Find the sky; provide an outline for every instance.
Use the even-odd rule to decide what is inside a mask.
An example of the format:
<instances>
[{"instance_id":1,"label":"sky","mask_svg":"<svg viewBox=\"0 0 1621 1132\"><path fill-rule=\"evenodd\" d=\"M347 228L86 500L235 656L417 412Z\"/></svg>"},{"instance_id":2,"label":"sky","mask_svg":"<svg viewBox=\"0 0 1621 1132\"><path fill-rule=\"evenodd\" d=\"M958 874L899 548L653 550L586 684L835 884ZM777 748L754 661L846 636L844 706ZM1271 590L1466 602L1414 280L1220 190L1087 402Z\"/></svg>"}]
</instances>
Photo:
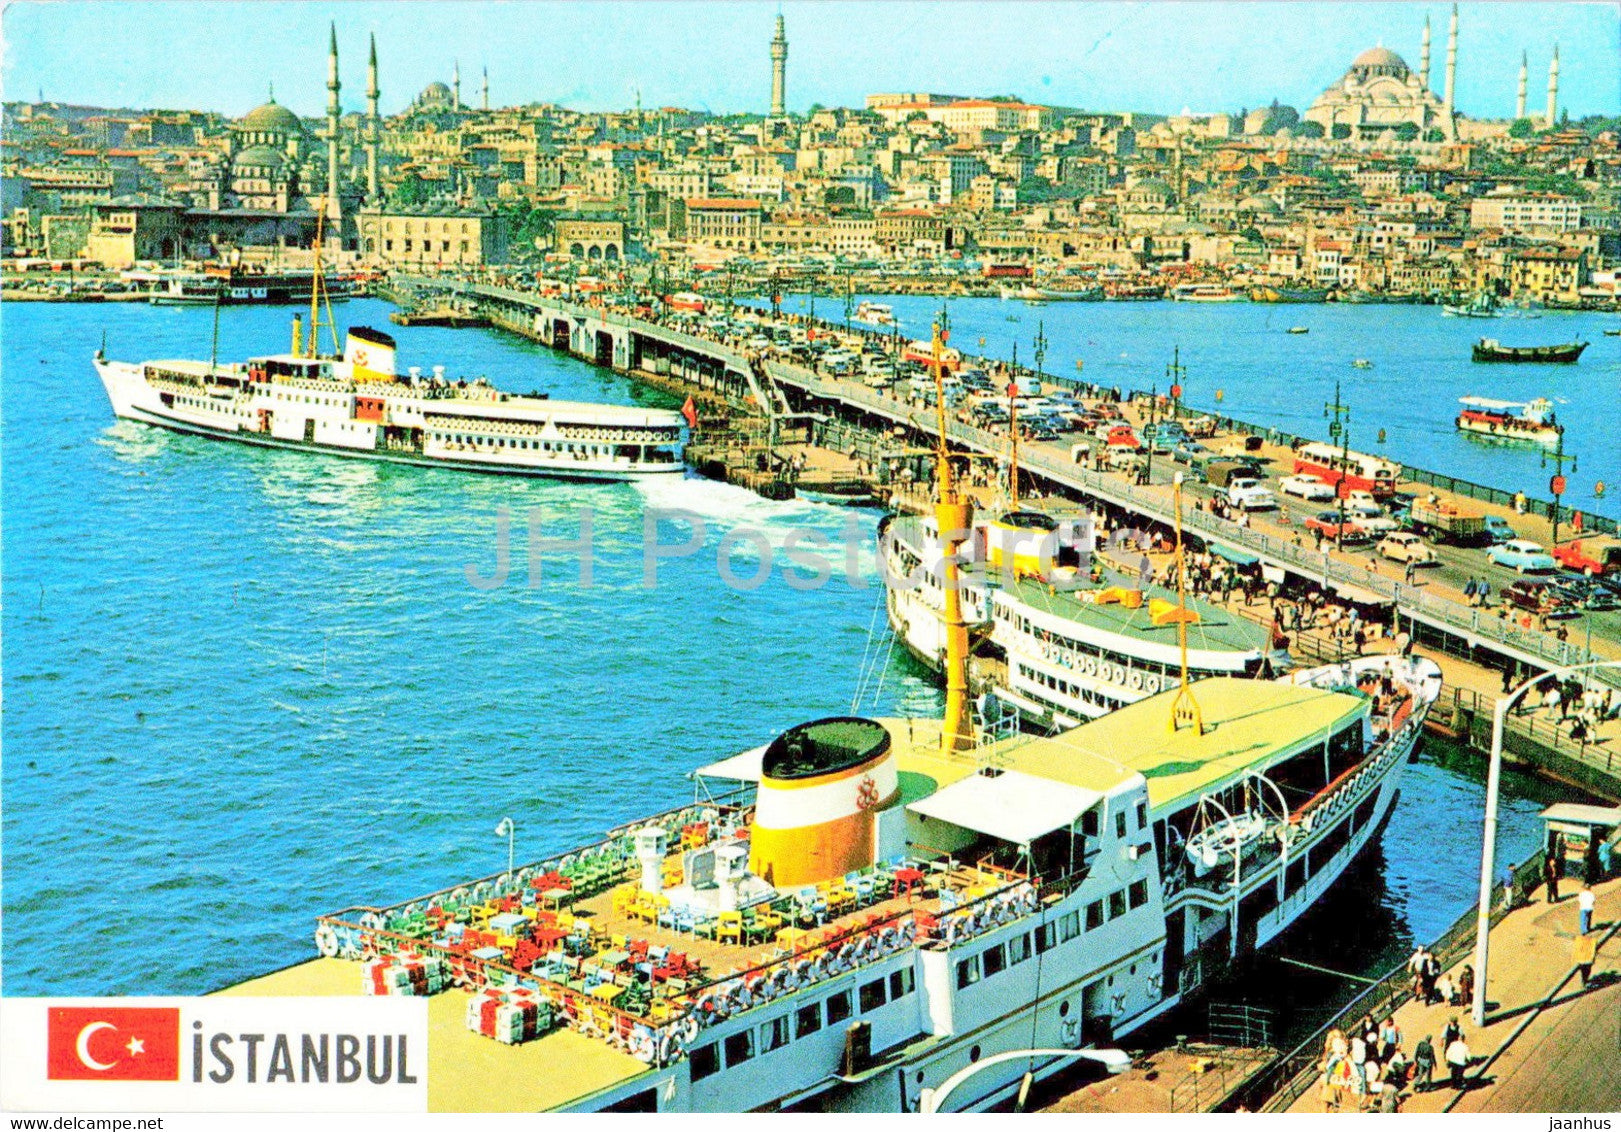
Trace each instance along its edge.
<instances>
[{"instance_id":1,"label":"sky","mask_svg":"<svg viewBox=\"0 0 1621 1132\"><path fill-rule=\"evenodd\" d=\"M645 107L674 105L719 112L766 111L769 100L769 41L779 9L788 21L788 108L802 112L813 104L858 106L869 91L928 91L965 95L1015 94L1029 101L1085 108L1160 113L1234 111L1278 100L1303 109L1365 49L1383 43L1417 69L1424 16L1432 23L1432 87L1442 91L1449 12L1447 4L1275 2L931 3L825 0L781 3L584 0L575 3L349 0L339 3L219 0L13 0L0 11L3 97L111 106L209 109L237 116L264 101L273 80L277 100L305 117L324 114L328 22L337 24L345 112L363 108L367 34L377 34L384 114L400 111L429 81L448 81L459 59L464 103L478 104L482 68L490 70L491 106L553 101L581 110L628 108L639 90ZM1544 107L1549 57L1556 41L1561 53L1560 104L1573 114L1621 114L1621 7L1613 3L1492 3L1462 3L1456 105L1474 118L1508 117L1513 110L1521 50L1530 53L1529 106Z\"/></svg>"}]
</instances>

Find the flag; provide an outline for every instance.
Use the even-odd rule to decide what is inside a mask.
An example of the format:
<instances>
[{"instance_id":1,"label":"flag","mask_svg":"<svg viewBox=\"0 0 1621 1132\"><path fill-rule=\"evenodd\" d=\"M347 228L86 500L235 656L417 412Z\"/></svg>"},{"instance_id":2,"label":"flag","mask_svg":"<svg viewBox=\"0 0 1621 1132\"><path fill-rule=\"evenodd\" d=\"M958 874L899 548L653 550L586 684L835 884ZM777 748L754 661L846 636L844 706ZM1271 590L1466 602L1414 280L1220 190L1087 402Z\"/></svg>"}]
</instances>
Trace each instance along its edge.
<instances>
[{"instance_id":1,"label":"flag","mask_svg":"<svg viewBox=\"0 0 1621 1132\"><path fill-rule=\"evenodd\" d=\"M1006 391L1009 398L1016 398L1020 392L1016 381L1010 381Z\"/></svg>"},{"instance_id":2,"label":"flag","mask_svg":"<svg viewBox=\"0 0 1621 1132\"><path fill-rule=\"evenodd\" d=\"M1571 524L1573 531L1580 533L1583 528L1583 520L1581 511L1574 511Z\"/></svg>"},{"instance_id":3,"label":"flag","mask_svg":"<svg viewBox=\"0 0 1621 1132\"><path fill-rule=\"evenodd\" d=\"M696 429L697 425L697 414L695 404L693 399L689 394L680 411L691 429Z\"/></svg>"},{"instance_id":4,"label":"flag","mask_svg":"<svg viewBox=\"0 0 1621 1132\"><path fill-rule=\"evenodd\" d=\"M807 341L814 341L816 337L816 329L814 325L807 327Z\"/></svg>"},{"instance_id":5,"label":"flag","mask_svg":"<svg viewBox=\"0 0 1621 1132\"><path fill-rule=\"evenodd\" d=\"M180 1009L176 1008L58 1007L49 1009L47 1023L47 1078L53 1080L126 1080L179 1081Z\"/></svg>"}]
</instances>

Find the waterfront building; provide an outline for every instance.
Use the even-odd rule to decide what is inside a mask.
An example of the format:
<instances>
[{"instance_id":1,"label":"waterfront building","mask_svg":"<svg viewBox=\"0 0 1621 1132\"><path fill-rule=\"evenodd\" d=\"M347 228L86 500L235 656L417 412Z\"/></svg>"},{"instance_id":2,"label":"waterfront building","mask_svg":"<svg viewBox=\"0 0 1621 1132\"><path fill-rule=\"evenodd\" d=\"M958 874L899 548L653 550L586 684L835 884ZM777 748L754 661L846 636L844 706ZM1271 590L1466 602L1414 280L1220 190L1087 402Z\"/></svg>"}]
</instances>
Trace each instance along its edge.
<instances>
[{"instance_id":1,"label":"waterfront building","mask_svg":"<svg viewBox=\"0 0 1621 1132\"><path fill-rule=\"evenodd\" d=\"M592 215L564 215L555 220L553 234L553 251L574 259L615 262L624 257L626 247L625 222L619 219Z\"/></svg>"},{"instance_id":2,"label":"waterfront building","mask_svg":"<svg viewBox=\"0 0 1621 1132\"><path fill-rule=\"evenodd\" d=\"M1544 234L1569 232L1581 228L1584 220L1584 207L1581 202L1553 194L1516 193L1511 191L1493 193L1470 202L1469 223L1473 229L1498 229L1506 232Z\"/></svg>"},{"instance_id":3,"label":"waterfront building","mask_svg":"<svg viewBox=\"0 0 1621 1132\"><path fill-rule=\"evenodd\" d=\"M1524 249L1511 254L1508 259L1509 281L1513 296L1540 302L1572 303L1578 300L1581 288L1587 281L1587 253L1579 248L1550 246Z\"/></svg>"},{"instance_id":4,"label":"waterfront building","mask_svg":"<svg viewBox=\"0 0 1621 1132\"><path fill-rule=\"evenodd\" d=\"M505 217L490 207L466 207L448 204L431 204L414 207L384 207L362 211L358 221L364 257L386 265L420 270L448 266L462 267L504 263L508 257L508 227Z\"/></svg>"},{"instance_id":5,"label":"waterfront building","mask_svg":"<svg viewBox=\"0 0 1621 1132\"><path fill-rule=\"evenodd\" d=\"M687 240L693 243L741 251L754 251L760 242L763 207L759 200L739 198L695 198L685 201Z\"/></svg>"}]
</instances>

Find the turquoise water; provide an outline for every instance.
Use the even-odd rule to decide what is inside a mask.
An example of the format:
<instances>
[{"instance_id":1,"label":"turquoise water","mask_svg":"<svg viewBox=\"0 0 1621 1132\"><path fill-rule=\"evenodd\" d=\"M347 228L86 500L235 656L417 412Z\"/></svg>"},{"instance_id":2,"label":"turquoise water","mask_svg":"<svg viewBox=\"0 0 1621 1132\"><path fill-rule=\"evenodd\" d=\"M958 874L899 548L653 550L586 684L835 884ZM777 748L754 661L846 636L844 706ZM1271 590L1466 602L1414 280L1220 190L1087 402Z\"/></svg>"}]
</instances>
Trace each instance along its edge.
<instances>
[{"instance_id":1,"label":"turquoise water","mask_svg":"<svg viewBox=\"0 0 1621 1132\"><path fill-rule=\"evenodd\" d=\"M387 903L505 867L506 844L491 831L503 815L516 819L520 859L558 851L633 816L690 800L689 768L755 745L802 718L847 711L869 668L862 711L924 714L938 710L938 693L904 658L873 650L868 628L883 622L878 589L837 582L805 593L778 563L762 586L746 593L723 582L715 558L724 535L751 528L779 544L796 527L837 538L851 514L811 504L775 504L712 482L680 480L646 486L562 484L361 463L210 442L114 421L89 360L105 330L111 357L207 356L212 312L127 305L13 304L0 311L4 480L4 976L9 994L197 993L310 955L314 915L356 903ZM1377 965L1385 949L1445 927L1471 897L1481 793L1478 762L1437 749L1413 768L1375 883L1343 896L1346 917L1373 934L1352 962ZM669 404L613 376L506 335L480 331L401 330L402 364L434 365L554 396ZM642 536L649 508L685 508L705 520L703 553L662 562L656 587L643 585ZM552 558L532 588L523 577L526 516L536 514L546 538L575 533L588 506L596 544L593 585L581 586L573 562ZM291 311L230 307L221 313L221 359L282 347ZM1534 788L1510 782L1503 851L1522 857L1536 837ZM501 509L513 515L512 577L499 589L473 588L464 569L492 570ZM341 321L384 325L384 305L358 301L339 308ZM749 574L761 556L744 544L734 573Z\"/></svg>"},{"instance_id":2,"label":"turquoise water","mask_svg":"<svg viewBox=\"0 0 1621 1132\"><path fill-rule=\"evenodd\" d=\"M1543 312L1540 318L1446 318L1438 306L1137 302L1028 304L994 299L948 299L952 344L968 353L1006 359L1016 346L1021 363L1032 366L1038 328L1048 340L1043 371L1111 387L1166 390L1173 346L1180 346L1185 404L1316 439L1328 439L1324 405L1333 399L1336 379L1350 411L1351 448L1496 487L1545 497L1552 467L1542 465L1536 446L1498 444L1460 433L1453 426L1460 396L1485 396L1517 401L1548 396L1566 427L1566 448L1579 456L1562 503L1621 518L1621 338L1604 337L1601 330L1621 326L1621 315L1589 312ZM1568 366L1472 363L1469 347L1482 336L1513 346L1585 340L1591 343L1578 364ZM941 299L922 296L867 296L893 306L903 334L925 339ZM843 300L815 297L817 317L839 321L843 316ZM784 299L785 312L809 311L805 295ZM1370 370L1351 366L1358 357L1374 363ZM1290 335L1293 326L1306 326L1308 334Z\"/></svg>"}]
</instances>

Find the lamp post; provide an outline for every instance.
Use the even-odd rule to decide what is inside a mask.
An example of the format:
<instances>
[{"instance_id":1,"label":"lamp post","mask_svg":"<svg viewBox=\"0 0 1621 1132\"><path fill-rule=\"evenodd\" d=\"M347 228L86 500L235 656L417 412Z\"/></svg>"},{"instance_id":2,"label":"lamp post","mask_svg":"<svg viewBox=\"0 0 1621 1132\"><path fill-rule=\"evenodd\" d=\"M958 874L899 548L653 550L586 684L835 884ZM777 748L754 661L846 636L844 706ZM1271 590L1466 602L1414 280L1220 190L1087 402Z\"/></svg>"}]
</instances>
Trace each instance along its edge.
<instances>
[{"instance_id":1,"label":"lamp post","mask_svg":"<svg viewBox=\"0 0 1621 1132\"><path fill-rule=\"evenodd\" d=\"M1474 1025L1484 1026L1486 1011L1489 949L1490 907L1494 883L1494 863L1504 727L1507 715L1513 704L1527 692L1548 677L1563 677L1579 671L1621 667L1621 660L1606 660L1556 668L1532 677L1497 702L1494 708L1487 790L1474 964L1477 976L1472 1007Z\"/></svg>"},{"instance_id":2,"label":"lamp post","mask_svg":"<svg viewBox=\"0 0 1621 1132\"><path fill-rule=\"evenodd\" d=\"M508 839L508 869L505 877L510 880L514 872L514 852L515 822L509 817L503 817L494 829L494 833L498 838L504 836Z\"/></svg>"},{"instance_id":3,"label":"lamp post","mask_svg":"<svg viewBox=\"0 0 1621 1132\"><path fill-rule=\"evenodd\" d=\"M1342 448L1342 460L1339 470L1340 479L1335 485L1338 502L1338 519L1334 541L1336 549L1341 549L1346 518L1346 503L1349 492L1348 475L1348 454L1350 407L1342 402L1340 382L1336 380L1334 401L1325 405L1325 416L1331 417L1328 432L1331 440L1340 440Z\"/></svg>"},{"instance_id":4,"label":"lamp post","mask_svg":"<svg viewBox=\"0 0 1621 1132\"><path fill-rule=\"evenodd\" d=\"M1156 436L1158 420L1157 411L1158 406L1157 383L1151 387L1151 397L1149 411L1149 426L1147 430L1147 456L1144 471L1144 484L1152 484L1152 463L1157 436Z\"/></svg>"},{"instance_id":5,"label":"lamp post","mask_svg":"<svg viewBox=\"0 0 1621 1132\"><path fill-rule=\"evenodd\" d=\"M1179 345L1173 347L1173 361L1167 365L1166 374L1168 385L1168 391L1172 399L1172 413L1173 419L1179 419L1180 411L1180 401L1182 393L1182 383L1186 374L1186 367L1179 362Z\"/></svg>"},{"instance_id":6,"label":"lamp post","mask_svg":"<svg viewBox=\"0 0 1621 1132\"><path fill-rule=\"evenodd\" d=\"M1564 464L1568 461L1573 472L1578 470L1576 454L1565 454L1563 447L1563 431L1558 434L1556 452L1551 454L1544 451L1541 456L1541 465L1546 466L1549 461L1553 462L1555 471L1550 481L1550 493L1552 497L1550 549L1557 546L1559 525L1560 499L1565 489Z\"/></svg>"}]
</instances>

